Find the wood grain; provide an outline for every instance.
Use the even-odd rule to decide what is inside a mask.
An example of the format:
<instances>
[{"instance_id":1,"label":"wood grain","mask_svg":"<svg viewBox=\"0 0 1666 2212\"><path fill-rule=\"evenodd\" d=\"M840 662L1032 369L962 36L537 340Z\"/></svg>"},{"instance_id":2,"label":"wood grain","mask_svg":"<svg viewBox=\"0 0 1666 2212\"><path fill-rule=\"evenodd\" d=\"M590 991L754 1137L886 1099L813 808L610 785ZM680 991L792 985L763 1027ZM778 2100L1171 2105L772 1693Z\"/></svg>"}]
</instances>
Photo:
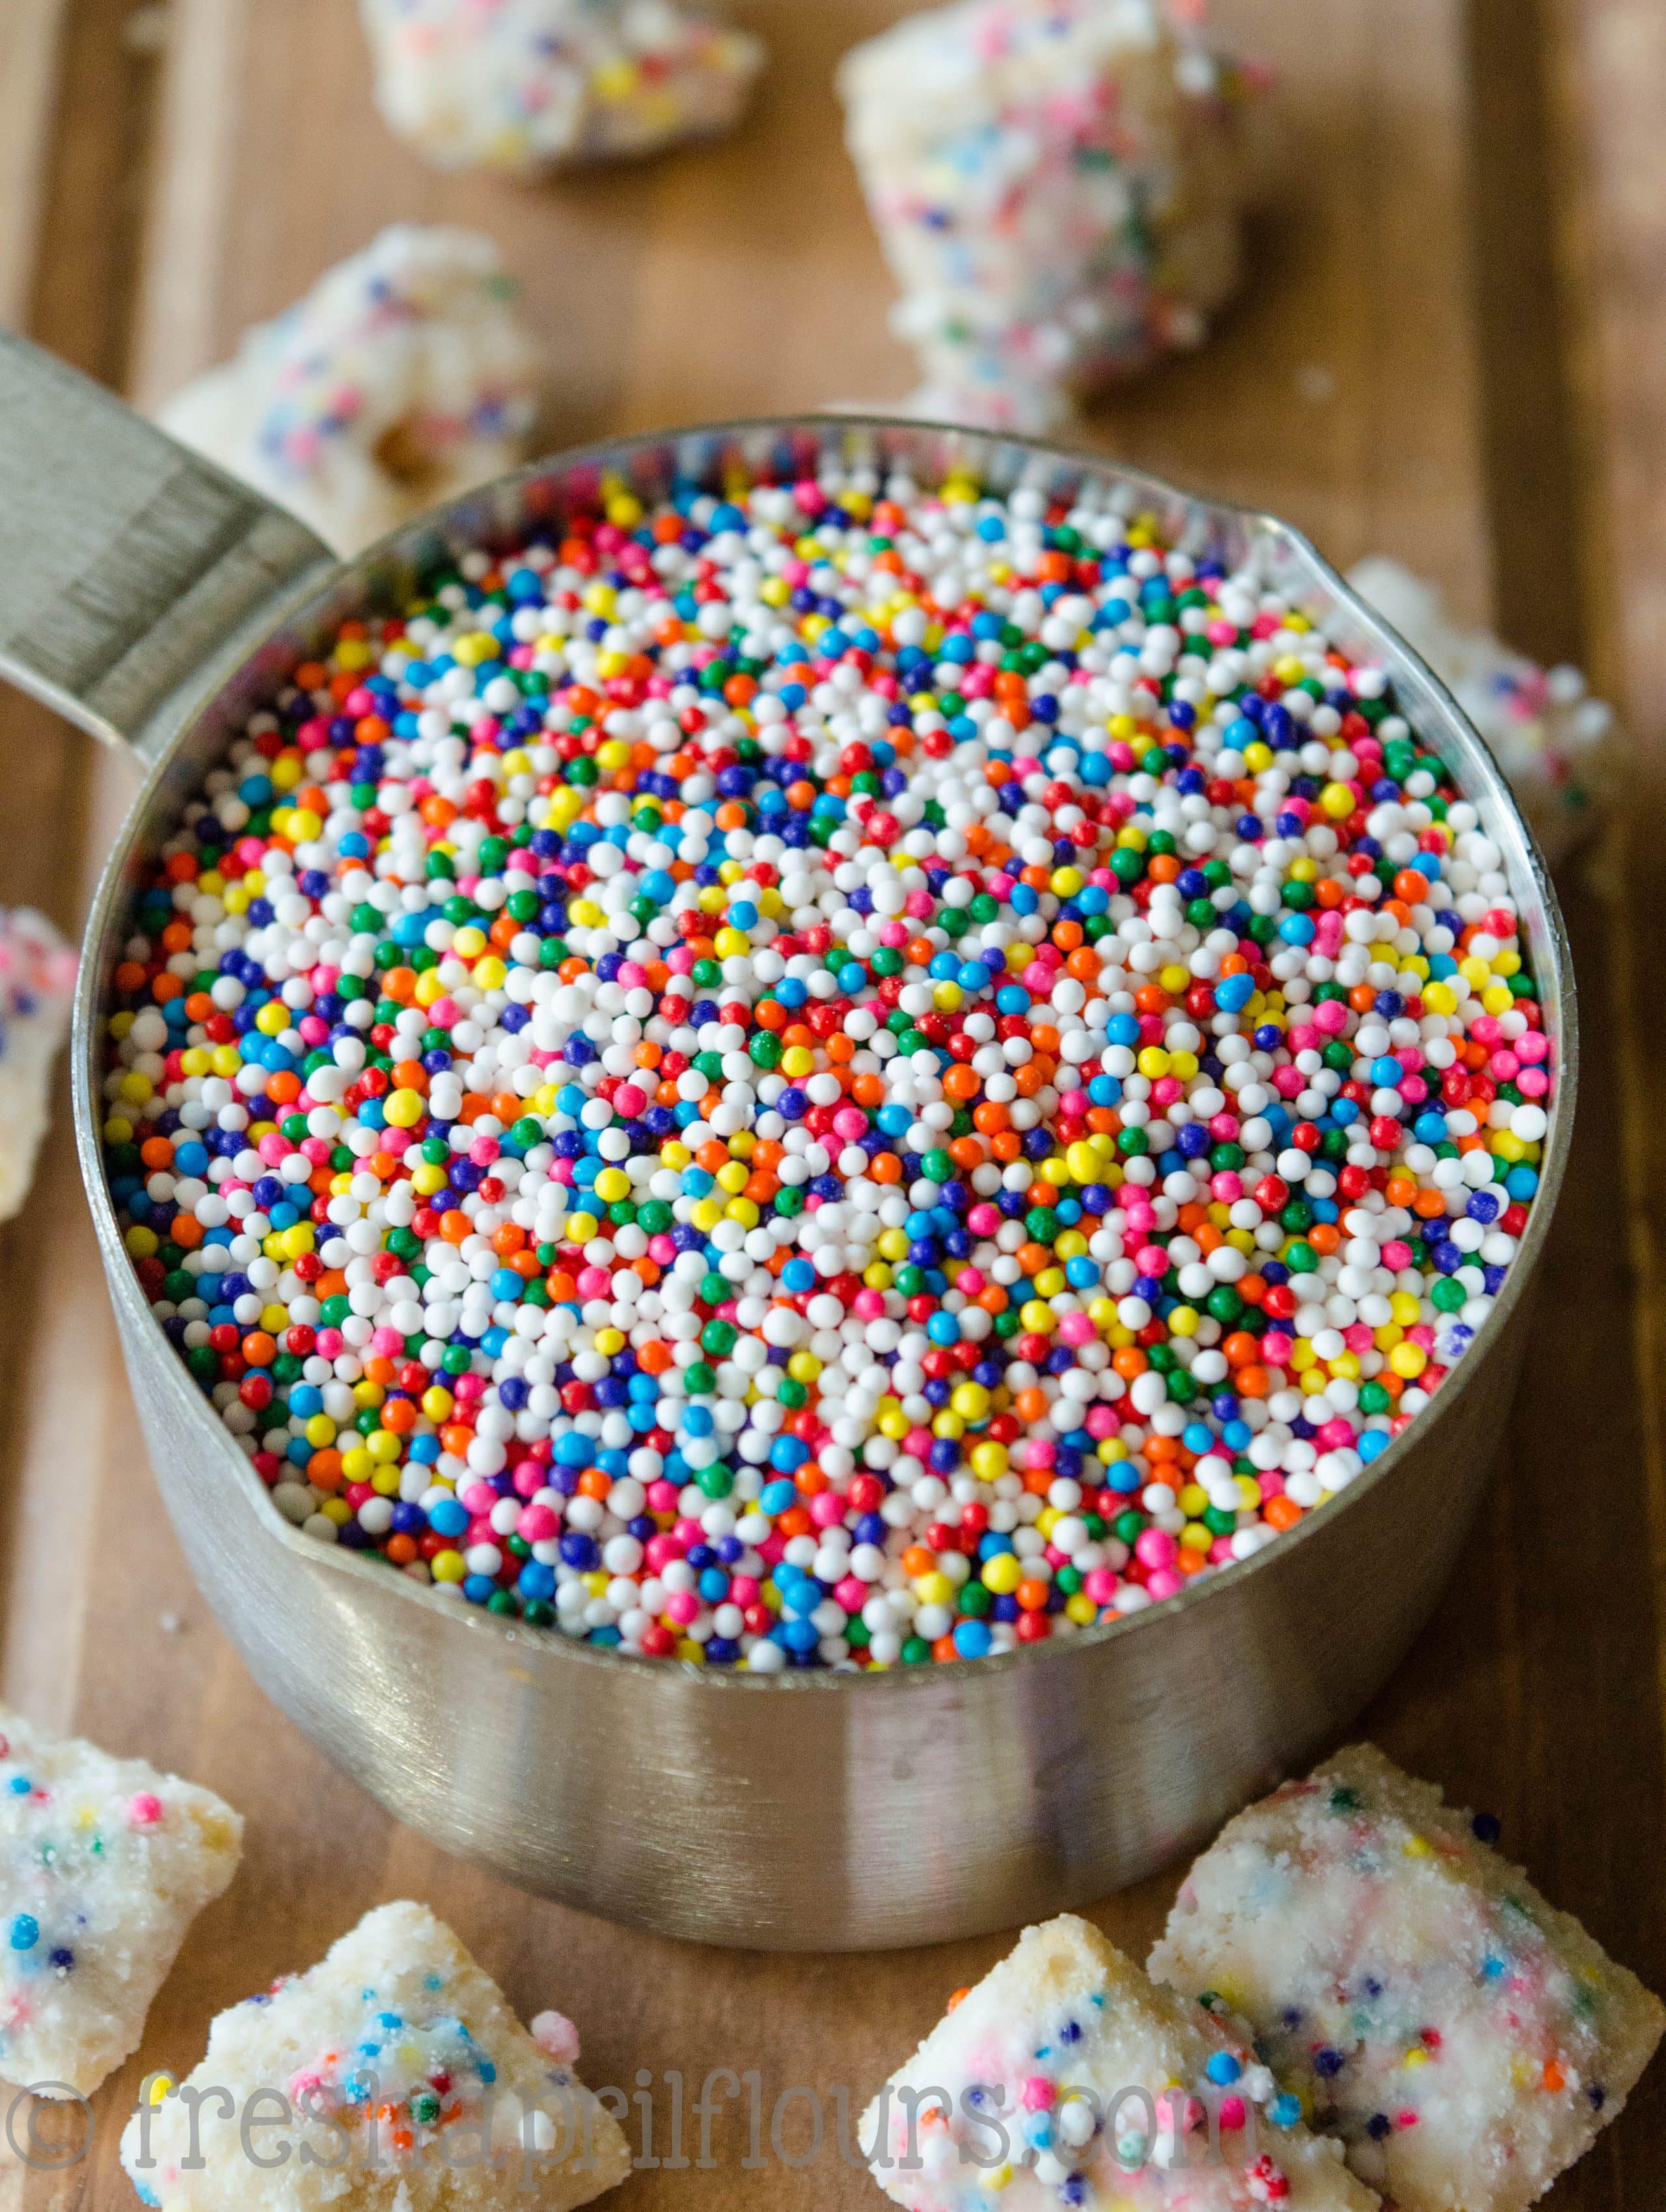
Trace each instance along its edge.
<instances>
[{"instance_id":1,"label":"wood grain","mask_svg":"<svg viewBox=\"0 0 1666 2212\"><path fill-rule=\"evenodd\" d=\"M1435 574L1468 616L1500 609L1529 647L1594 654L1646 746L1666 763L1666 440L1663 436L1666 27L1651 0L1219 0L1230 34L1280 70L1279 159L1254 234L1255 283L1207 349L1107 401L1087 428L1100 448L1287 514L1343 562L1381 548ZM60 77L81 89L52 135L37 202L54 266L32 294L37 329L65 352L155 402L392 219L456 220L490 230L521 279L549 359L551 442L704 416L900 396L911 370L885 324L889 287L842 152L830 73L846 45L903 11L901 0L753 0L735 10L764 33L775 58L746 130L716 148L531 188L434 174L380 128L350 0L175 0L155 157L145 172L144 82L109 58L115 0L66 0ZM193 2062L212 2011L319 1953L359 1911L390 1895L421 1895L452 1920L526 2011L553 2001L582 2022L587 2077L629 2089L678 2069L691 2097L713 2066L763 2075L765 2166L748 2169L743 2120L717 2125L715 2171L640 2171L616 2199L623 2211L862 2207L879 2200L831 2142L803 2172L769 2161L769 2110L794 2084L863 2099L1001 1942L863 1960L712 1954L637 1936L518 1896L394 1826L268 1707L195 1597L143 1463L62 1129L26 1219L0 1243L1 1382L16 1412L0 1453L5 1691L34 1711L190 1771L250 1815L249 1863L233 1895L204 1917L155 2010L143 2052L100 2097L91 2159L66 2174L0 2173L0 2212L131 2203L113 2159L119 2121L146 2068ZM1662 1032L1660 963L1633 951L1640 916L1664 913L1656 811L1569 896L1588 1041L1580 1128L1526 1381L1483 1531L1438 1617L1365 1726L1407 1764L1505 1816L1507 1840L1547 1888L1657 1986L1666 1983L1658 1593L1666 1557L1657 1349L1658 1074L1641 1041ZM7 732L24 730L21 815L39 834L0 850L0 890L75 911L122 797L119 764L93 780L82 742L8 706ZM1658 2206L1666 2096L1653 2081L1550 2201L1563 2212ZM144 223L147 247L136 300L90 220L99 179ZM1095 1917L1140 1955L1171 1895L1172 1876L1106 1902Z\"/></svg>"},{"instance_id":2,"label":"wood grain","mask_svg":"<svg viewBox=\"0 0 1666 2212\"><path fill-rule=\"evenodd\" d=\"M68 1125L66 1076L59 1068L55 1121L26 1212L0 1232L0 1389L14 1412L0 1455L0 1565L5 1595L0 1628L8 1692L55 1723L72 1717L94 1551L99 1470L117 1460L110 1431L131 1421L89 1220L86 1218ZM131 0L13 0L0 26L0 90L11 161L0 187L0 250L7 256L9 318L86 372L119 384L126 372L155 62L125 40ZM0 743L7 763L13 830L0 846L0 899L41 907L66 933L78 934L100 862L133 787L132 769L28 702L0 693Z\"/></svg>"},{"instance_id":3,"label":"wood grain","mask_svg":"<svg viewBox=\"0 0 1666 2212\"><path fill-rule=\"evenodd\" d=\"M0 16L0 322L15 325L26 316L33 282L47 149L56 108L57 77L67 0L15 0Z\"/></svg>"},{"instance_id":4,"label":"wood grain","mask_svg":"<svg viewBox=\"0 0 1666 2212\"><path fill-rule=\"evenodd\" d=\"M1666 1217L1661 1184L1666 1158L1658 1112L1666 997L1654 948L1666 887L1661 836L1666 813L1666 560L1660 537L1666 510L1666 397L1660 380L1666 361L1666 153L1651 90L1666 82L1666 21L1644 0L1556 0L1549 18L1548 76L1560 114L1587 118L1560 234L1563 264L1578 311L1570 330L1569 381L1578 400L1585 477L1579 516L1589 574L1612 575L1614 586L1587 595L1592 659L1620 701L1636 748L1633 793L1605 854L1609 928L1605 950L1620 1010L1615 1043L1620 1109L1615 1138L1626 1184L1626 1243L1638 1291L1627 1316L1639 1392L1640 1494L1658 1605L1666 1591ZM1666 1701L1666 1643L1657 1642L1655 1682Z\"/></svg>"}]
</instances>

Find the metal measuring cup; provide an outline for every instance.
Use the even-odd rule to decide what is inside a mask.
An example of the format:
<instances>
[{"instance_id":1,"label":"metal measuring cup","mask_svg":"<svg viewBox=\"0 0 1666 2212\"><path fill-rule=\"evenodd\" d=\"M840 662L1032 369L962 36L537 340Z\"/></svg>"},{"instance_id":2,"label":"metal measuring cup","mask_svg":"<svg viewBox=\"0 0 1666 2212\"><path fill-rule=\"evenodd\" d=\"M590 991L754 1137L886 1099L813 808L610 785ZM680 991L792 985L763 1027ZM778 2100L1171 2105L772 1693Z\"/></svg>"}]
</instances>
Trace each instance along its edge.
<instances>
[{"instance_id":1,"label":"metal measuring cup","mask_svg":"<svg viewBox=\"0 0 1666 2212\"><path fill-rule=\"evenodd\" d=\"M132 1384L158 1479L198 1583L262 1686L312 1739L396 1814L452 1850L569 1904L688 1938L780 1949L880 1948L1003 1928L1082 1902L1150 1873L1347 1725L1411 1643L1457 1558L1511 1407L1535 1278L1571 1143L1578 1050L1569 951L1553 889L1505 781L1444 689L1298 534L1272 519L1195 498L1115 465L1022 441L915 423L842 417L741 423L623 441L532 465L339 564L301 524L179 447L100 390L20 340L0 337L0 672L136 759L143 778L102 878L87 930L72 1046L76 1136ZM1266 1549L1142 1614L1001 1657L866 1674L823 1672L768 1679L619 1656L445 1599L371 1559L317 1544L284 1521L151 1316L122 1243L100 1158L103 1006L139 874L242 720L346 618L397 605L427 565L550 525L617 474L650 503L680 477L721 484L733 467L810 472L830 457L937 480L958 465L1000 492L1027 484L1068 498L1085 486L1152 510L1179 542L1254 563L1363 660L1383 665L1504 853L1556 1047L1557 1086L1536 1204L1495 1310L1450 1383L1349 1490Z\"/></svg>"}]
</instances>

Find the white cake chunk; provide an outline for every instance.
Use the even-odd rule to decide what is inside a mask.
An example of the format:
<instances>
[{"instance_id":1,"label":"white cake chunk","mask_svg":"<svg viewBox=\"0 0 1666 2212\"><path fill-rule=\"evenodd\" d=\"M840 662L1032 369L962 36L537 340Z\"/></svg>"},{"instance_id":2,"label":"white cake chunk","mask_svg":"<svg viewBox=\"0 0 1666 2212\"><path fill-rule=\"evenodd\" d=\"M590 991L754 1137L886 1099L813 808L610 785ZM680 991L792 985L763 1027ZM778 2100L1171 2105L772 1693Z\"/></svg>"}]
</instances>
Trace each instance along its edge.
<instances>
[{"instance_id":1,"label":"white cake chunk","mask_svg":"<svg viewBox=\"0 0 1666 2212\"><path fill-rule=\"evenodd\" d=\"M372 1911L317 1966L222 2014L211 2025L206 2054L192 2075L134 2113L122 2138L122 2161L145 2204L169 2212L569 2212L617 2185L629 2170L629 2150L618 2126L572 2071L577 2039L562 2015L540 2014L535 2039L450 1929L423 1905L402 1901Z\"/></svg>"},{"instance_id":2,"label":"white cake chunk","mask_svg":"<svg viewBox=\"0 0 1666 2212\"><path fill-rule=\"evenodd\" d=\"M1450 617L1438 587L1387 557L1374 556L1357 565L1348 578L1353 586L1418 652L1451 691L1486 741L1548 859L1555 864L1596 824L1613 784L1619 747L1614 713L1591 694L1581 671L1569 665L1545 668L1484 629L1466 628Z\"/></svg>"},{"instance_id":3,"label":"white cake chunk","mask_svg":"<svg viewBox=\"0 0 1666 2212\"><path fill-rule=\"evenodd\" d=\"M765 58L762 42L699 9L672 4L672 0L361 0L361 10L376 67L378 102L389 125L439 167L480 167L526 176L569 161L648 154L678 140L714 135L737 121Z\"/></svg>"},{"instance_id":4,"label":"white cake chunk","mask_svg":"<svg viewBox=\"0 0 1666 2212\"><path fill-rule=\"evenodd\" d=\"M1523 1875L1490 1847L1497 1823L1445 1807L1437 1789L1408 1777L1371 1746L1350 1749L1235 1818L1192 1869L1150 1962L1152 1974L1188 1995L1220 2003L1252 2023L1258 2052L1319 2126L1341 2136L1353 2168L1406 2212L1521 2212L1586 2149L1621 2107L1666 2027L1666 2010L1570 1917L1549 1906Z\"/></svg>"},{"instance_id":5,"label":"white cake chunk","mask_svg":"<svg viewBox=\"0 0 1666 2212\"><path fill-rule=\"evenodd\" d=\"M1148 1982L1142 1972L1086 1923L1070 1915L1025 1931L1014 1950L973 1989L965 1991L866 2114L861 2142L879 2186L909 2212L1058 2212L1059 2207L1132 2212L1248 2212L1269 2204L1293 2212L1371 2212L1377 2201L1343 2166L1339 2147L1310 2133L1232 2025Z\"/></svg>"},{"instance_id":6,"label":"white cake chunk","mask_svg":"<svg viewBox=\"0 0 1666 2212\"><path fill-rule=\"evenodd\" d=\"M1240 76L1159 0L960 0L909 17L848 55L840 73L852 154L901 296L894 327L917 350L927 380L913 410L997 428L1044 433L1067 417L1073 395L1198 340L1237 282L1242 169L1237 122Z\"/></svg>"},{"instance_id":7,"label":"white cake chunk","mask_svg":"<svg viewBox=\"0 0 1666 2212\"><path fill-rule=\"evenodd\" d=\"M0 1708L0 2076L45 2095L88 2094L140 2045L149 2009L198 1913L227 1888L240 1862L242 1820L212 1793L76 1739L61 1739Z\"/></svg>"},{"instance_id":8,"label":"white cake chunk","mask_svg":"<svg viewBox=\"0 0 1666 2212\"><path fill-rule=\"evenodd\" d=\"M77 966L75 952L45 916L30 908L0 909L0 1221L15 1215L27 1197L46 1122L52 1070L68 1027Z\"/></svg>"},{"instance_id":9,"label":"white cake chunk","mask_svg":"<svg viewBox=\"0 0 1666 2212\"><path fill-rule=\"evenodd\" d=\"M526 458L538 406L538 351L516 309L516 288L491 240L465 228L398 224L384 230L368 247L326 272L305 297L274 320L249 331L233 360L193 381L161 408L158 420L170 433L301 517L340 552L353 553L402 523L513 468Z\"/></svg>"}]
</instances>

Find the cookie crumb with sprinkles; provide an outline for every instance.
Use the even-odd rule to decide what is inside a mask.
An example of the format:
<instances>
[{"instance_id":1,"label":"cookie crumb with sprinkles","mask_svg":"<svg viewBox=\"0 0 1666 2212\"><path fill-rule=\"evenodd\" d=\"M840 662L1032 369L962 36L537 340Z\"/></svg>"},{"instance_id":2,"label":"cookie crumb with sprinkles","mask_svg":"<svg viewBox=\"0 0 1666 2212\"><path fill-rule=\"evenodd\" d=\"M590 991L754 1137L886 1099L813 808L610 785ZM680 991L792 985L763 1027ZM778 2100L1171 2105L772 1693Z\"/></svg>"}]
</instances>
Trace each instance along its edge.
<instances>
[{"instance_id":1,"label":"cookie crumb with sprinkles","mask_svg":"<svg viewBox=\"0 0 1666 2212\"><path fill-rule=\"evenodd\" d=\"M1544 668L1483 629L1468 628L1451 619L1438 588L1391 560L1377 556L1355 566L1348 581L1398 631L1448 686L1486 740L1548 859L1557 865L1598 824L1612 793L1621 744L1612 708L1591 694L1583 673L1570 665Z\"/></svg>"},{"instance_id":2,"label":"cookie crumb with sprinkles","mask_svg":"<svg viewBox=\"0 0 1666 2212\"><path fill-rule=\"evenodd\" d=\"M1310 2131L1237 2021L1154 1984L1086 1921L1068 1915L1025 1930L1012 1951L974 1988L955 1993L945 2015L870 2106L861 2125L861 2145L879 2188L909 2212L1249 2212L1269 2205L1291 2212L1377 2212L1377 2196L1347 2170L1337 2142Z\"/></svg>"},{"instance_id":3,"label":"cookie crumb with sprinkles","mask_svg":"<svg viewBox=\"0 0 1666 2212\"><path fill-rule=\"evenodd\" d=\"M1153 1977L1190 1996L1209 1990L1251 2025L1261 2055L1315 2126L1342 2138L1353 2171L1403 2212L1523 2212L1619 2113L1666 2028L1666 2008L1567 1915L1550 1906L1520 1871L1493 1850L1499 1820L1446 1807L1437 1788L1405 1775L1373 1746L1355 1746L1236 1817L1192 1868L1149 1964Z\"/></svg>"},{"instance_id":4,"label":"cookie crumb with sprinkles","mask_svg":"<svg viewBox=\"0 0 1666 2212\"><path fill-rule=\"evenodd\" d=\"M480 168L532 178L564 162L649 155L678 142L716 135L738 121L766 58L763 41L723 21L714 10L668 0L360 0L360 11L376 68L376 98L387 125L439 168Z\"/></svg>"},{"instance_id":5,"label":"cookie crumb with sprinkles","mask_svg":"<svg viewBox=\"0 0 1666 2212\"><path fill-rule=\"evenodd\" d=\"M14 1217L23 1206L32 1184L40 1147L46 1129L52 1070L69 1026L77 969L76 955L46 916L28 908L0 909L0 1221Z\"/></svg>"},{"instance_id":6,"label":"cookie crumb with sprinkles","mask_svg":"<svg viewBox=\"0 0 1666 2212\"><path fill-rule=\"evenodd\" d=\"M848 54L839 70L850 149L874 224L900 291L892 327L917 352L926 382L909 404L928 417L1031 434L1049 433L1070 418L1073 401L1199 343L1239 283L1241 213L1248 186L1244 109L1261 79L1211 42L1202 0L958 0L910 15Z\"/></svg>"},{"instance_id":7,"label":"cookie crumb with sprinkles","mask_svg":"<svg viewBox=\"0 0 1666 2212\"><path fill-rule=\"evenodd\" d=\"M118 1759L88 1741L57 1737L17 1714L0 1708L0 2079L57 2098L88 2095L140 2045L149 2009L197 1916L228 1887L240 1863L242 1819L214 1794L133 1759Z\"/></svg>"},{"instance_id":8,"label":"cookie crumb with sprinkles","mask_svg":"<svg viewBox=\"0 0 1666 2212\"><path fill-rule=\"evenodd\" d=\"M246 332L234 358L194 380L165 404L157 419L169 433L307 521L337 551L353 553L405 521L513 468L526 458L538 402L538 350L520 313L517 288L490 238L456 226L390 225L370 245L325 272L302 298L279 316Z\"/></svg>"},{"instance_id":9,"label":"cookie crumb with sprinkles","mask_svg":"<svg viewBox=\"0 0 1666 2212\"><path fill-rule=\"evenodd\" d=\"M450 1929L423 1905L400 1901L373 1910L307 1972L285 1977L215 2019L200 2065L180 2084L161 2076L122 2134L121 2161L142 2202L155 2212L573 2212L623 2181L630 2169L630 2150L615 2119L572 2070L578 2042L559 2054L534 2039Z\"/></svg>"}]
</instances>

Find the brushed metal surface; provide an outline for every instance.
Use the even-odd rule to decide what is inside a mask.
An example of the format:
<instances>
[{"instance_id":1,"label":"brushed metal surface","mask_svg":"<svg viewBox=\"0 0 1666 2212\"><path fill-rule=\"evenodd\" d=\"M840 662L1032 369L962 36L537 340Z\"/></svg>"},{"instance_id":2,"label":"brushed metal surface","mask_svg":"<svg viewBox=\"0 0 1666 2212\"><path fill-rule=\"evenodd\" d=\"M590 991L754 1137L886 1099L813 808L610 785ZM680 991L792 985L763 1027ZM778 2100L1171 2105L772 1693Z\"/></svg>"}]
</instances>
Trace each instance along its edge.
<instances>
[{"instance_id":1,"label":"brushed metal surface","mask_svg":"<svg viewBox=\"0 0 1666 2212\"><path fill-rule=\"evenodd\" d=\"M297 580L323 581L335 557L306 526L159 432L105 390L21 337L0 330L0 674L107 742L130 741L144 758L155 757L190 710L187 697L216 654L234 655L243 632L252 647L276 617L275 602Z\"/></svg>"},{"instance_id":2,"label":"brushed metal surface","mask_svg":"<svg viewBox=\"0 0 1666 2212\"><path fill-rule=\"evenodd\" d=\"M1474 1516L1523 1358L1531 1288L1567 1158L1578 1070L1572 975L1554 893L1502 777L1444 689L1295 532L1267 518L1196 499L1110 464L1018 442L910 423L809 418L624 441L534 466L387 540L301 600L155 764L105 873L88 933L73 1048L77 1141L126 1354L159 1480L198 1583L264 1687L309 1735L394 1812L447 1847L572 1905L691 1939L780 1948L878 1948L991 1929L1082 1902L1150 1872L1345 1727L1384 1679L1426 1617ZM99 1160L100 1011L134 882L238 720L343 618L391 604L428 562L551 523L616 475L651 501L681 477L718 485L733 465L812 471L826 456L910 470L925 483L963 463L1001 490L1025 484L1154 513L1184 544L1253 562L1359 657L1384 665L1505 853L1558 1048L1559 1079L1537 1205L1496 1310L1451 1384L1348 1492L1263 1553L1142 1615L1001 1658L881 1674L755 1679L627 1658L524 1629L419 1587L364 1557L321 1547L287 1524L160 1334L125 1254Z\"/></svg>"}]
</instances>

